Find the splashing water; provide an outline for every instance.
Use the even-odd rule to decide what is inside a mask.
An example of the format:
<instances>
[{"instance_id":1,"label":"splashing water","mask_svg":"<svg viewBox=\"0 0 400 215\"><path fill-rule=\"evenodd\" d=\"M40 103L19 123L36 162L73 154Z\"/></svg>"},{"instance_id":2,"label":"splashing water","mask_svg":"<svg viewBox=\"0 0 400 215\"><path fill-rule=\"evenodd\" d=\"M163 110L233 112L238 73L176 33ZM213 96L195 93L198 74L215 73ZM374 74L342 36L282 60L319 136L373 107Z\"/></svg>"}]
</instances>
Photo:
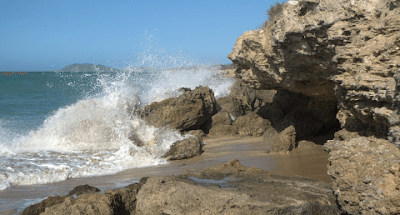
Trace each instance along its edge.
<instances>
[{"instance_id":1,"label":"splashing water","mask_svg":"<svg viewBox=\"0 0 400 215\"><path fill-rule=\"evenodd\" d=\"M229 94L229 89L234 81L229 78L219 76L213 67L196 67L171 69L135 68L129 67L116 73L52 73L34 74L41 80L46 79L46 90L58 91L60 95L54 95L58 99L66 95L75 94L74 99L70 99L70 104L59 106L45 116L41 124L36 127L32 126L20 131L8 121L13 119L11 115L5 120L0 114L0 191L14 185L40 184L59 181L71 178L110 174L130 168L162 164L167 162L162 156L168 151L172 143L185 138L178 131L158 128L148 125L141 119L133 114L134 110L152 102L181 95L177 90L182 87L194 88L199 85L206 85L213 89L216 97L220 97ZM129 137L133 135L145 145L138 147ZM43 107L30 107L39 109L51 106L52 101L43 100Z\"/></svg>"}]
</instances>

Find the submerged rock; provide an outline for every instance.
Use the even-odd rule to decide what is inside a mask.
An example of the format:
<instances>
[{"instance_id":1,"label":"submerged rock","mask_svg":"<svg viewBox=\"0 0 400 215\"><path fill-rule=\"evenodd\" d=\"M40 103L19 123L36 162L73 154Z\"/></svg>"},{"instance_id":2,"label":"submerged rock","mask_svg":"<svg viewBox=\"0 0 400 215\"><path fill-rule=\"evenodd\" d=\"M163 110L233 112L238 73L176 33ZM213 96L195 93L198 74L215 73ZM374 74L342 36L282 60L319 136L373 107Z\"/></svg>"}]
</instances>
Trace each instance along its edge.
<instances>
[{"instance_id":1,"label":"submerged rock","mask_svg":"<svg viewBox=\"0 0 400 215\"><path fill-rule=\"evenodd\" d=\"M188 90L177 98L171 98L158 102L154 102L144 107L139 114L146 122L157 127L167 127L181 131L194 130L198 129L217 112L216 103L213 92L210 88L201 86L192 90Z\"/></svg>"}]
</instances>

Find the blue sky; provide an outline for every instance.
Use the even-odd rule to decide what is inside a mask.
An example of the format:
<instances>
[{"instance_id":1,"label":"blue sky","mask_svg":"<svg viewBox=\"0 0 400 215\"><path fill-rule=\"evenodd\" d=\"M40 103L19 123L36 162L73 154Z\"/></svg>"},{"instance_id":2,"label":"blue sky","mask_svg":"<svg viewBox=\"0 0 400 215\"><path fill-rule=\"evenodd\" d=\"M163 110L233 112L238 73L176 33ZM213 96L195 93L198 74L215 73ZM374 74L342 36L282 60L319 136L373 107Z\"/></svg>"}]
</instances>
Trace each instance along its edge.
<instances>
[{"instance_id":1,"label":"blue sky","mask_svg":"<svg viewBox=\"0 0 400 215\"><path fill-rule=\"evenodd\" d=\"M132 65L143 65L152 61L175 61L177 58L180 64L193 63L231 63L226 57L231 51L237 38L244 32L259 27L267 17L265 12L270 6L279 0L248 0L244 1L228 0L181 1L175 0L144 0L98 1L72 0L67 1L51 0L1 0L0 5L0 71L39 71L60 69L74 63L92 63L121 68Z\"/></svg>"}]
</instances>

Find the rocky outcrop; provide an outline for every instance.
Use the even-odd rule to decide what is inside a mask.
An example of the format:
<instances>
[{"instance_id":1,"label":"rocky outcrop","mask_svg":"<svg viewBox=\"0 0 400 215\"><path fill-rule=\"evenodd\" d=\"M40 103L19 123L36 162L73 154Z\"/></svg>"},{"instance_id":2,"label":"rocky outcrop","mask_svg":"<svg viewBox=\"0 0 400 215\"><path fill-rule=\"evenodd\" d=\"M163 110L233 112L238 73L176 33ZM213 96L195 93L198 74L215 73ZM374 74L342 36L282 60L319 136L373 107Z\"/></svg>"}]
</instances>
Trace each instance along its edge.
<instances>
[{"instance_id":1,"label":"rocky outcrop","mask_svg":"<svg viewBox=\"0 0 400 215\"><path fill-rule=\"evenodd\" d=\"M335 134L335 140L326 144L325 148L330 154L329 173L332 177L338 202L348 214L399 214L398 202L394 196L399 196L398 158L400 143L400 114L399 110L400 56L400 2L396 0L369 0L355 1L339 0L335 1L325 0L291 0L283 4L277 4L272 10L270 20L260 29L246 32L238 39L232 53L228 56L238 67L234 74L247 86L260 90L288 91L308 97L309 103L290 113L286 112L281 126L273 125L276 129L292 125L296 128L297 135L315 135L319 127L323 130L328 127L333 110L343 130ZM337 105L337 109L330 108Z\"/></svg>"},{"instance_id":2,"label":"rocky outcrop","mask_svg":"<svg viewBox=\"0 0 400 215\"><path fill-rule=\"evenodd\" d=\"M137 184L133 184L121 189L107 191L102 194L92 193L83 194L76 197L66 196L65 201L44 207L43 215L85 214L116 214L120 215L129 214L211 214L315 214L340 214L331 187L320 181L294 176L279 175L253 167L245 167L235 159L230 161L198 170L190 170L178 176L169 176L144 178Z\"/></svg>"},{"instance_id":3,"label":"rocky outcrop","mask_svg":"<svg viewBox=\"0 0 400 215\"><path fill-rule=\"evenodd\" d=\"M158 127L167 127L183 131L194 130L198 129L216 113L217 109L213 91L207 87L198 87L193 90L188 90L177 98L171 98L158 102L154 102L142 108L139 114L148 124Z\"/></svg>"},{"instance_id":4,"label":"rocky outcrop","mask_svg":"<svg viewBox=\"0 0 400 215\"><path fill-rule=\"evenodd\" d=\"M302 94L322 103L337 103L339 108L337 118L340 122L342 127L350 131L363 131L366 135L371 134L388 139L400 147L400 121L397 98L398 92L397 86L399 82L398 74L400 67L400 3L396 0L386 0L378 1L372 0L354 1L306 0L300 1L290 0L279 8L276 13L262 29L255 30L244 33L237 41L233 51L228 57L239 66L235 74L248 85L257 89L283 89Z\"/></svg>"},{"instance_id":5,"label":"rocky outcrop","mask_svg":"<svg viewBox=\"0 0 400 215\"><path fill-rule=\"evenodd\" d=\"M334 140L329 141L324 147L330 153L328 171L333 179L334 192L341 207L344 211L350 214L400 214L400 152L393 144L386 140L373 137L354 137L355 133L345 132L341 132L341 136Z\"/></svg>"}]
</instances>

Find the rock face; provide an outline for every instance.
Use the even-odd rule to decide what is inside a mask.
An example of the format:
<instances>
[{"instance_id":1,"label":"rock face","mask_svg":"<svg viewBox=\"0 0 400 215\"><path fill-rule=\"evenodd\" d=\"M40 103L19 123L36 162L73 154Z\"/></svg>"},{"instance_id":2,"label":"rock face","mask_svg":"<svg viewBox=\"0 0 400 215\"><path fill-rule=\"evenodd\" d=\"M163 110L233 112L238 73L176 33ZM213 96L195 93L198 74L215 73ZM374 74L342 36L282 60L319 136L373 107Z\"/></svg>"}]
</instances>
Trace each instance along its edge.
<instances>
[{"instance_id":1,"label":"rock face","mask_svg":"<svg viewBox=\"0 0 400 215\"><path fill-rule=\"evenodd\" d=\"M337 117L343 127L350 131L361 131L388 139L400 147L400 119L398 111L398 90L400 63L400 4L398 0L386 0L378 1L374 0L352 1L340 0L336 1L324 0L311 0L297 1L293 0L282 5L281 11L271 18L263 29L254 30L245 33L237 40L233 52L228 56L238 67L235 74L248 85L258 89L283 89L305 95L317 101L337 102L339 110Z\"/></svg>"},{"instance_id":2,"label":"rock face","mask_svg":"<svg viewBox=\"0 0 400 215\"><path fill-rule=\"evenodd\" d=\"M400 95L400 2L396 0L362 0L358 1L336 0L292 0L282 5L277 4L270 20L260 29L246 32L238 39L232 53L228 56L237 66L236 75L244 84L255 89L286 91L303 95L309 98L309 105L300 105L305 108L286 113L281 128L290 124L295 126L298 135L308 134L313 136L322 124L323 131L334 110L343 130L335 134L335 140L328 143L325 148L330 154L329 173L332 177L338 202L348 214L399 214L398 201L394 196L399 196L398 156L400 145ZM295 124L305 121L309 122L302 125ZM331 109L332 105L337 106L337 110ZM275 129L280 127L273 123ZM309 111L304 115L304 109Z\"/></svg>"},{"instance_id":3,"label":"rock face","mask_svg":"<svg viewBox=\"0 0 400 215\"><path fill-rule=\"evenodd\" d=\"M172 98L164 100L160 102L155 102L143 108L139 114L146 122L157 127L167 127L183 131L199 129L202 125L214 115L217 111L216 103L213 91L207 87L197 87L196 89L187 91L177 98Z\"/></svg>"},{"instance_id":4,"label":"rock face","mask_svg":"<svg viewBox=\"0 0 400 215\"><path fill-rule=\"evenodd\" d=\"M208 214L212 215L217 214L320 214L340 214L331 187L320 181L294 176L279 175L253 167L246 167L240 164L238 160L233 160L203 169L188 171L179 176L169 176L146 178L141 179L140 183L130 185L125 188L107 191L103 194L91 193L82 194L74 198L70 196L61 197L66 200L44 207L42 215L87 214L117 215L134 214L138 215L149 214Z\"/></svg>"},{"instance_id":5,"label":"rock face","mask_svg":"<svg viewBox=\"0 0 400 215\"><path fill-rule=\"evenodd\" d=\"M400 152L393 144L386 140L380 139L373 137L361 137L351 138L355 134L346 133L349 135L341 135L341 140L330 140L324 147L330 153L328 171L333 179L334 192L341 207L344 211L350 214L400 214Z\"/></svg>"}]
</instances>

